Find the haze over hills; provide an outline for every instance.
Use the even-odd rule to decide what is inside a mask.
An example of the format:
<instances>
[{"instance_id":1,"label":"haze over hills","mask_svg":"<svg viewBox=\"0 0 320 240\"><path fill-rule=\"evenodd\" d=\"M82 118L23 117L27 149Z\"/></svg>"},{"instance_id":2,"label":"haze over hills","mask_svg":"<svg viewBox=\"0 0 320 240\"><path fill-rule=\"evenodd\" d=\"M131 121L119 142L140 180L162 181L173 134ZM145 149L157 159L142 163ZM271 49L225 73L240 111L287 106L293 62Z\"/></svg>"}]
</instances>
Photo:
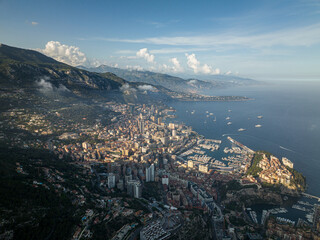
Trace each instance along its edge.
<instances>
[{"instance_id":1,"label":"haze over hills","mask_svg":"<svg viewBox=\"0 0 320 240\"><path fill-rule=\"evenodd\" d=\"M57 61L38 52L33 50L29 50L12 47L2 44L0 46L0 74L1 84L5 84L9 86L31 87L37 78L46 76L47 80L58 87L59 84L62 84L70 90L83 88L90 89L110 90L119 88L122 84L114 80L101 75L82 70Z\"/></svg>"},{"instance_id":2,"label":"haze over hills","mask_svg":"<svg viewBox=\"0 0 320 240\"><path fill-rule=\"evenodd\" d=\"M130 82L142 82L155 85L159 85L165 87L174 91L187 92L200 92L205 89L225 88L226 87L260 84L260 82L251 79L228 75L218 75L202 76L203 81L197 78L191 78L185 79L167 74L151 72L152 71L145 71L131 70L112 67L105 65L100 65L99 67L91 68L87 68L83 66L78 67L92 72L96 72L100 73L109 72L113 73L120 77L125 79Z\"/></svg>"},{"instance_id":3,"label":"haze over hills","mask_svg":"<svg viewBox=\"0 0 320 240\"><path fill-rule=\"evenodd\" d=\"M60 102L64 97L73 98L83 98L93 100L98 98L102 98L106 100L113 100L129 102L144 101L156 101L169 100L171 97L167 95L170 91L161 87L157 87L140 83L130 83L112 73L95 73L84 70L59 62L36 51L17 48L1 44L0 47L0 84L2 88L28 91L31 94L41 95L47 97L59 98Z\"/></svg>"},{"instance_id":4,"label":"haze over hills","mask_svg":"<svg viewBox=\"0 0 320 240\"><path fill-rule=\"evenodd\" d=\"M175 99L187 101L203 100L208 101L235 100L240 100L245 98L237 97L205 97L195 94L195 89L208 88L214 85L207 82L196 80L186 80L168 75L150 72L132 72L119 69L115 69L114 73L110 72L105 68L99 71L93 72L81 69L59 62L36 51L17 48L1 44L0 49L0 83L2 88L21 89L29 91L30 94L43 95L47 97L78 97L93 100L100 98L107 100L112 100L129 102L164 101Z\"/></svg>"}]
</instances>

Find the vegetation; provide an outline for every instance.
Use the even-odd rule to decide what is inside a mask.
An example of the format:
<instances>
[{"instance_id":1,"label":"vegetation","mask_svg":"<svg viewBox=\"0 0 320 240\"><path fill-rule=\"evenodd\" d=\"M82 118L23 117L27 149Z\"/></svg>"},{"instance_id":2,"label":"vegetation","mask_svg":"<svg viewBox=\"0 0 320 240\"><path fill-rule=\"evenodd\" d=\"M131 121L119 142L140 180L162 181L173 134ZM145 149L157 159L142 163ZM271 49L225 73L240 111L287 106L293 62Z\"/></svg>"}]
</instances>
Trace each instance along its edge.
<instances>
[{"instance_id":1,"label":"vegetation","mask_svg":"<svg viewBox=\"0 0 320 240\"><path fill-rule=\"evenodd\" d=\"M0 214L2 218L6 220L0 231L0 235L6 229L10 229L14 230L14 239L66 239L70 238L72 228L77 222L75 215L76 210L68 196L64 194L58 194L49 186L45 187L40 185L34 185L33 181L39 174L38 169L33 165L37 158L41 156L43 166L53 166L58 170L69 169L68 164L60 160L55 159L50 153L44 151L32 150L10 149L0 148L0 204ZM18 174L16 171L17 163L21 164L26 174ZM36 157L31 161L30 156Z\"/></svg>"},{"instance_id":2,"label":"vegetation","mask_svg":"<svg viewBox=\"0 0 320 240\"><path fill-rule=\"evenodd\" d=\"M230 223L236 226L245 226L249 225L242 219L244 218L239 218L235 216L230 216L229 219Z\"/></svg>"},{"instance_id":3,"label":"vegetation","mask_svg":"<svg viewBox=\"0 0 320 240\"><path fill-rule=\"evenodd\" d=\"M251 188L257 189L257 186L255 185L242 186L237 180L232 180L225 184L218 183L220 184L218 184L220 196L221 196L221 199L225 199L228 191L238 191L242 189Z\"/></svg>"},{"instance_id":4,"label":"vegetation","mask_svg":"<svg viewBox=\"0 0 320 240\"><path fill-rule=\"evenodd\" d=\"M294 169L287 167L287 169L291 172L293 176L293 181L292 179L293 184L295 184L301 191L305 191L306 185L306 180L305 176L301 175L303 174Z\"/></svg>"},{"instance_id":5,"label":"vegetation","mask_svg":"<svg viewBox=\"0 0 320 240\"><path fill-rule=\"evenodd\" d=\"M261 184L263 188L269 188L267 189L274 191L272 192L281 193L281 185L279 184L273 184L264 182L262 183Z\"/></svg>"},{"instance_id":6,"label":"vegetation","mask_svg":"<svg viewBox=\"0 0 320 240\"><path fill-rule=\"evenodd\" d=\"M270 153L262 151L259 151L255 153L254 156L252 164L248 170L247 173L247 175L251 175L255 177L259 175L257 174L263 170L259 167L258 166L259 162L262 160L263 156L263 154L266 154L267 157L271 155Z\"/></svg>"},{"instance_id":7,"label":"vegetation","mask_svg":"<svg viewBox=\"0 0 320 240\"><path fill-rule=\"evenodd\" d=\"M237 202L233 201L229 203L225 206L225 209L236 211L241 212L242 210L242 206L240 202Z\"/></svg>"},{"instance_id":8,"label":"vegetation","mask_svg":"<svg viewBox=\"0 0 320 240\"><path fill-rule=\"evenodd\" d=\"M157 201L161 201L161 196L159 184L156 182L147 182L149 183L145 183L144 186L143 192L142 194L144 198L149 199L153 198L157 200Z\"/></svg>"}]
</instances>

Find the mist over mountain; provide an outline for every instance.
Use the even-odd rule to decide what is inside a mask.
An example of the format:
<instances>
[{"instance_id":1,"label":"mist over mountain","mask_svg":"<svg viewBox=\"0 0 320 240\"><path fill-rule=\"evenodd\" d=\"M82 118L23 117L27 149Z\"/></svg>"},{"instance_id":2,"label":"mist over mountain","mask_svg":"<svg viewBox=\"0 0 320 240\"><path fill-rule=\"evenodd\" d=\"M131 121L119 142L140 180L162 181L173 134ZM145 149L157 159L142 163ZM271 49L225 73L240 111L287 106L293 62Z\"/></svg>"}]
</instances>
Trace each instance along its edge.
<instances>
[{"instance_id":1,"label":"mist over mountain","mask_svg":"<svg viewBox=\"0 0 320 240\"><path fill-rule=\"evenodd\" d=\"M2 44L0 46L0 86L7 91L8 89L15 90L20 90L27 91L29 95L32 94L40 95L51 98L57 98L60 100L67 97L68 101L72 98L95 100L99 99L123 101L128 102L151 101L157 101L170 100L170 91L166 89L139 82L131 83L116 75L108 72L100 73L96 73L77 68L57 61L38 52L33 50L28 50L9 46Z\"/></svg>"},{"instance_id":2,"label":"mist over mountain","mask_svg":"<svg viewBox=\"0 0 320 240\"><path fill-rule=\"evenodd\" d=\"M45 77L47 81L57 87L62 84L70 90L79 91L82 89L92 89L107 90L118 89L122 84L112 79L105 77L107 76L102 77L101 75L76 68L63 63L59 62L36 51L17 48L1 44L0 47L0 77L1 83L8 86L33 87L40 78Z\"/></svg>"},{"instance_id":3,"label":"mist over mountain","mask_svg":"<svg viewBox=\"0 0 320 240\"><path fill-rule=\"evenodd\" d=\"M198 78L183 78L161 73L157 73L149 71L145 71L131 70L112 67L105 65L101 65L98 67L92 68L88 68L83 66L79 66L79 68L98 73L109 72L113 73L122 78L130 82L142 82L155 85L159 85L167 88L174 91L187 92L200 92L205 89L207 90L209 89L222 88L236 86L242 86L246 85L261 84L258 81L247 78L243 78L235 76L227 75L202 75Z\"/></svg>"}]
</instances>

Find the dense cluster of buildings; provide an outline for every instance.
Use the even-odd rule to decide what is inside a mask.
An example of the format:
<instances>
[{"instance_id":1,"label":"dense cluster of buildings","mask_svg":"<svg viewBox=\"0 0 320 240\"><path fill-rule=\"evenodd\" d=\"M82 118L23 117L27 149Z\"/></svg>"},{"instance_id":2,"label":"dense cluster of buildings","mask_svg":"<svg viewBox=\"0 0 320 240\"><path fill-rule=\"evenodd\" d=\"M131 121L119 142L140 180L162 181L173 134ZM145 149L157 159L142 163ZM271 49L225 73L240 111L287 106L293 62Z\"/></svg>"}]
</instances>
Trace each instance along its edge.
<instances>
[{"instance_id":1,"label":"dense cluster of buildings","mask_svg":"<svg viewBox=\"0 0 320 240\"><path fill-rule=\"evenodd\" d=\"M285 164L282 164L279 159L271 155L269 159L264 153L263 156L258 165L262 170L259 174L259 178L263 181L267 182L268 183L275 184L277 183L282 184L288 188L292 188L291 182L293 178L293 176L291 172L284 166L287 165L292 165L291 161L285 158L283 160Z\"/></svg>"}]
</instances>

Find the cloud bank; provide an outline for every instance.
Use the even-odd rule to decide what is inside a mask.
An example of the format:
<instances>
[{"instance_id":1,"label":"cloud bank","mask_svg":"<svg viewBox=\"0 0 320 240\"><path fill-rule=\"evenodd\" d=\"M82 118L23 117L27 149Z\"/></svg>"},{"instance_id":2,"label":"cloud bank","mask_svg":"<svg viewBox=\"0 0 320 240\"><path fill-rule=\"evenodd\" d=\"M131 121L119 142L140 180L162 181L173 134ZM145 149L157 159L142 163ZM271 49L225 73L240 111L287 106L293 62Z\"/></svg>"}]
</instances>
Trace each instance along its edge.
<instances>
[{"instance_id":1,"label":"cloud bank","mask_svg":"<svg viewBox=\"0 0 320 240\"><path fill-rule=\"evenodd\" d=\"M46 44L45 49L39 49L39 51L48 56L53 58L58 61L68 64L73 66L84 65L87 63L87 59L86 55L82 52L81 52L79 48L74 46L69 46L61 43L57 41L50 41Z\"/></svg>"},{"instance_id":2,"label":"cloud bank","mask_svg":"<svg viewBox=\"0 0 320 240\"><path fill-rule=\"evenodd\" d=\"M139 50L136 54L137 57L140 58L144 58L147 62L152 63L154 62L154 57L155 59L154 55L153 55L149 53L147 48L143 48Z\"/></svg>"},{"instance_id":3,"label":"cloud bank","mask_svg":"<svg viewBox=\"0 0 320 240\"><path fill-rule=\"evenodd\" d=\"M190 55L186 53L185 55L187 58L187 63L188 67L192 69L197 75L197 73L208 74L220 74L220 69L214 69L210 66L207 64L202 65L201 66L200 61L198 61L195 55L196 54L190 54Z\"/></svg>"},{"instance_id":4,"label":"cloud bank","mask_svg":"<svg viewBox=\"0 0 320 240\"><path fill-rule=\"evenodd\" d=\"M50 79L49 77L43 77L38 81L36 81L36 84L39 89L40 92L44 94L47 94L55 92L70 92L70 90L62 84L58 84L60 85L57 87L56 87L51 83L47 80L51 80Z\"/></svg>"},{"instance_id":5,"label":"cloud bank","mask_svg":"<svg viewBox=\"0 0 320 240\"><path fill-rule=\"evenodd\" d=\"M153 92L157 91L157 89L150 85L142 85L137 87L139 88L137 89L144 91L148 90L146 91L152 91Z\"/></svg>"},{"instance_id":6,"label":"cloud bank","mask_svg":"<svg viewBox=\"0 0 320 240\"><path fill-rule=\"evenodd\" d=\"M181 67L180 63L177 58L172 58L169 60L173 65L173 71L176 72L183 72L183 68Z\"/></svg>"}]
</instances>

